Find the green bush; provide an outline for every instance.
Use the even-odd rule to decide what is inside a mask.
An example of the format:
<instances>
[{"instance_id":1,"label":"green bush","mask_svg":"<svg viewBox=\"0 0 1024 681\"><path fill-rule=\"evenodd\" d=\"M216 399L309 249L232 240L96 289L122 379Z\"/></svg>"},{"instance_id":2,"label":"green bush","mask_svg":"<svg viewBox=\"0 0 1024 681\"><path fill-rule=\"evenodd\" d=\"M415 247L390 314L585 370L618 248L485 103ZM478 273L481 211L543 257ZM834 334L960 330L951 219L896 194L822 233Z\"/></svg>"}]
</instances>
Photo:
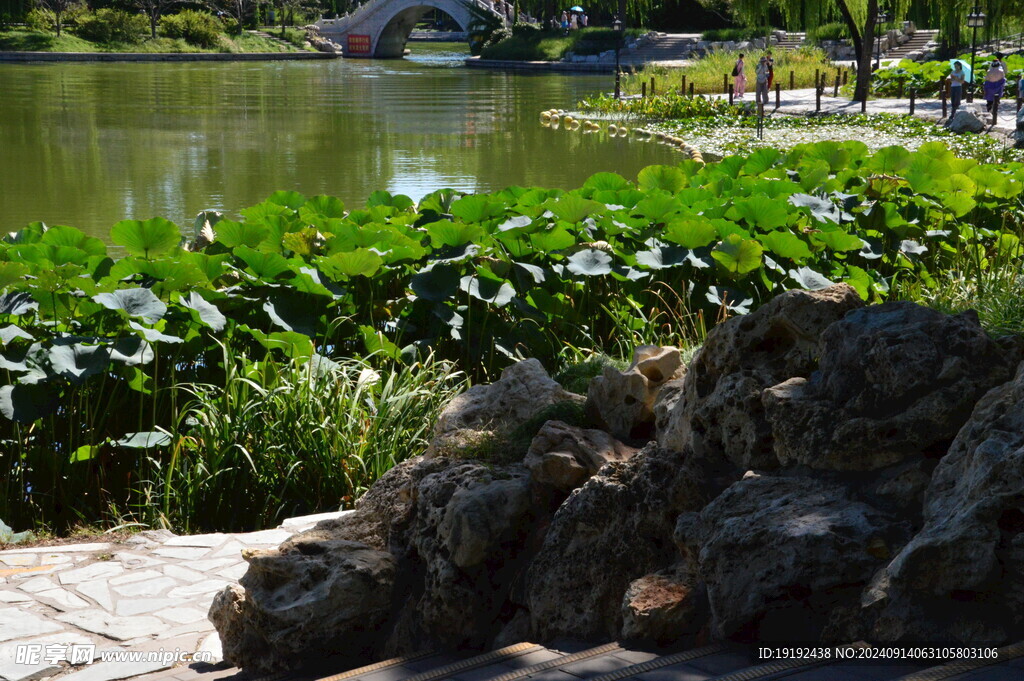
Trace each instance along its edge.
<instances>
[{"instance_id":1,"label":"green bush","mask_svg":"<svg viewBox=\"0 0 1024 681\"><path fill-rule=\"evenodd\" d=\"M846 24L842 22L831 22L833 23L824 24L808 31L807 36L808 40L814 43L829 40L833 41L842 40L848 40L850 37L849 30Z\"/></svg>"},{"instance_id":2,"label":"green bush","mask_svg":"<svg viewBox=\"0 0 1024 681\"><path fill-rule=\"evenodd\" d=\"M39 8L35 8L28 12L25 18L26 27L35 31L53 31L54 29L56 20L53 12L47 9Z\"/></svg>"},{"instance_id":3,"label":"green bush","mask_svg":"<svg viewBox=\"0 0 1024 681\"><path fill-rule=\"evenodd\" d=\"M715 42L725 42L730 41L737 42L751 40L757 38L762 38L771 33L776 29L770 26L758 26L754 27L743 27L712 29L704 31L701 36L703 40Z\"/></svg>"},{"instance_id":4,"label":"green bush","mask_svg":"<svg viewBox=\"0 0 1024 681\"><path fill-rule=\"evenodd\" d=\"M221 25L217 18L208 13L186 9L174 15L162 17L160 29L164 36L174 39L183 39L188 43L199 47L210 48L215 47L219 41L221 29Z\"/></svg>"},{"instance_id":5,"label":"green bush","mask_svg":"<svg viewBox=\"0 0 1024 681\"><path fill-rule=\"evenodd\" d=\"M139 42L148 31L148 21L145 16L115 9L105 8L84 16L79 20L75 33L81 38L98 43L126 43L130 44Z\"/></svg>"},{"instance_id":6,"label":"green bush","mask_svg":"<svg viewBox=\"0 0 1024 681\"><path fill-rule=\"evenodd\" d=\"M485 43L485 47L489 47L510 39L513 35L512 31L507 28L500 28L491 32Z\"/></svg>"},{"instance_id":7,"label":"green bush","mask_svg":"<svg viewBox=\"0 0 1024 681\"><path fill-rule=\"evenodd\" d=\"M541 27L538 25L521 22L513 25L512 30L512 35L519 36L533 36L541 31Z\"/></svg>"}]
</instances>

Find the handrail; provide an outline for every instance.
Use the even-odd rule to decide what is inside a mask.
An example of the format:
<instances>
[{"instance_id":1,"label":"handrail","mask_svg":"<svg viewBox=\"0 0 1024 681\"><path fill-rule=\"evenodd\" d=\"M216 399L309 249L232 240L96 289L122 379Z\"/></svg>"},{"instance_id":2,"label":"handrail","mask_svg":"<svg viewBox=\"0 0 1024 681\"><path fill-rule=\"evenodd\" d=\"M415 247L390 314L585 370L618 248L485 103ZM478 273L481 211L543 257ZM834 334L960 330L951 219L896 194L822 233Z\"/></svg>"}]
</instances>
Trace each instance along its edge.
<instances>
[{"instance_id":1,"label":"handrail","mask_svg":"<svg viewBox=\"0 0 1024 681\"><path fill-rule=\"evenodd\" d=\"M368 20L389 4L388 0L372 0L358 7L355 11L338 19L330 20L319 20L315 25L319 28L330 28L332 32L344 32L350 25ZM505 17L493 9L493 3L489 3L482 0L461 0L464 2L501 18L504 25Z\"/></svg>"}]
</instances>

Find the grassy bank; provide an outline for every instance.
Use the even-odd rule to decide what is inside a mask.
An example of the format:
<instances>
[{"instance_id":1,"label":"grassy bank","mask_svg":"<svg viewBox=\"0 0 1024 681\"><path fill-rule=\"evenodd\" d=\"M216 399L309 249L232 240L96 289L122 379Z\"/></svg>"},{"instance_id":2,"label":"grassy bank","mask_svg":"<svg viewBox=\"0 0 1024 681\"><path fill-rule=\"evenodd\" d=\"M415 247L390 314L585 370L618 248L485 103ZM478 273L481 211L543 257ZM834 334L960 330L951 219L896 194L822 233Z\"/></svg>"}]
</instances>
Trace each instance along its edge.
<instances>
[{"instance_id":1,"label":"grassy bank","mask_svg":"<svg viewBox=\"0 0 1024 681\"><path fill-rule=\"evenodd\" d=\"M203 47L191 44L180 38L159 37L155 39L144 39L137 42L93 42L69 33L64 33L60 36L48 31L36 31L25 29L0 30L0 51L15 51L109 53L271 53L304 51L292 43L285 44L278 40L265 38L245 31L240 35L219 35L215 47Z\"/></svg>"},{"instance_id":2,"label":"grassy bank","mask_svg":"<svg viewBox=\"0 0 1024 681\"><path fill-rule=\"evenodd\" d=\"M567 35L560 31L540 30L533 27L523 28L518 27L513 31L502 29L494 32L481 53L481 58L488 59L522 61L559 61L569 52L584 55L596 54L614 48L616 43L622 38L606 27L592 27L569 32ZM647 32L641 27L627 30L627 36L635 37Z\"/></svg>"},{"instance_id":3,"label":"grassy bank","mask_svg":"<svg viewBox=\"0 0 1024 681\"><path fill-rule=\"evenodd\" d=\"M656 91L663 92L670 90L679 91L682 75L686 77L687 89L692 82L695 94L719 94L723 92L723 75L731 87L733 82L732 73L738 54L734 52L713 52L685 67L649 66L639 73L623 77L623 91L627 94L640 94L643 83L655 80ZM789 88L791 71L795 88L813 88L816 72L828 72L834 79L836 68L821 50L813 48L802 48L794 51L776 50L773 54L775 61L775 77L784 90ZM745 55L748 96L752 98L755 87L755 69L763 50L750 50Z\"/></svg>"}]
</instances>

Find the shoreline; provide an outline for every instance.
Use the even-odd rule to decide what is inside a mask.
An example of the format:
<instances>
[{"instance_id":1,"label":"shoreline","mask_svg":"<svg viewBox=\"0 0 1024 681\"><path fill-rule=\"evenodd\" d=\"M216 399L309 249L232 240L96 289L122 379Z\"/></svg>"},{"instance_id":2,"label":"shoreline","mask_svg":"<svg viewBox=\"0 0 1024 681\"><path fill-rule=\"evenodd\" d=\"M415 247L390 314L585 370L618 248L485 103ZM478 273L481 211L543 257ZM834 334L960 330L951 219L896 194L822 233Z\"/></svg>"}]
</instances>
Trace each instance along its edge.
<instances>
[{"instance_id":1,"label":"shoreline","mask_svg":"<svg viewBox=\"0 0 1024 681\"><path fill-rule=\"evenodd\" d=\"M482 59L478 57L470 57L464 60L465 66L471 68L518 71L584 72L589 73L614 74L615 68L615 63L573 62L524 61ZM637 71L644 69L645 64L631 64L623 63L619 66L624 70Z\"/></svg>"},{"instance_id":2,"label":"shoreline","mask_svg":"<svg viewBox=\"0 0 1024 681\"><path fill-rule=\"evenodd\" d=\"M129 53L107 52L38 52L4 51L0 53L0 63L47 62L139 62L232 61L275 61L339 59L340 54L324 52L214 53Z\"/></svg>"}]
</instances>

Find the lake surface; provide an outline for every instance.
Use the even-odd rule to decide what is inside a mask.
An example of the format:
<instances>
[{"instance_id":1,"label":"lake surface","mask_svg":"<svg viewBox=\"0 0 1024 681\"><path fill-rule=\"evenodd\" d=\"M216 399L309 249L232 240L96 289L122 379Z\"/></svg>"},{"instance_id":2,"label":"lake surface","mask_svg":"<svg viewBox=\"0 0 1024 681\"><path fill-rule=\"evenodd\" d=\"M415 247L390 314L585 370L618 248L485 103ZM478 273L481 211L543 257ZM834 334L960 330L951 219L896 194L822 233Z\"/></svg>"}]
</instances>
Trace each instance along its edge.
<instances>
[{"instance_id":1,"label":"lake surface","mask_svg":"<svg viewBox=\"0 0 1024 681\"><path fill-rule=\"evenodd\" d=\"M631 179L647 164L679 162L679 154L661 145L540 127L540 110L570 107L584 95L610 89L611 76L513 73L466 69L452 46L411 43L414 57L391 61L338 60L305 62L0 64L0 230L11 231L35 220L72 225L103 238L118 219L163 216L187 227L199 210L214 208L233 214L280 189L339 196L349 207L361 206L372 191L383 189L417 198L445 186L467 191L493 191L515 184L571 188L598 171L615 171Z\"/></svg>"}]
</instances>

